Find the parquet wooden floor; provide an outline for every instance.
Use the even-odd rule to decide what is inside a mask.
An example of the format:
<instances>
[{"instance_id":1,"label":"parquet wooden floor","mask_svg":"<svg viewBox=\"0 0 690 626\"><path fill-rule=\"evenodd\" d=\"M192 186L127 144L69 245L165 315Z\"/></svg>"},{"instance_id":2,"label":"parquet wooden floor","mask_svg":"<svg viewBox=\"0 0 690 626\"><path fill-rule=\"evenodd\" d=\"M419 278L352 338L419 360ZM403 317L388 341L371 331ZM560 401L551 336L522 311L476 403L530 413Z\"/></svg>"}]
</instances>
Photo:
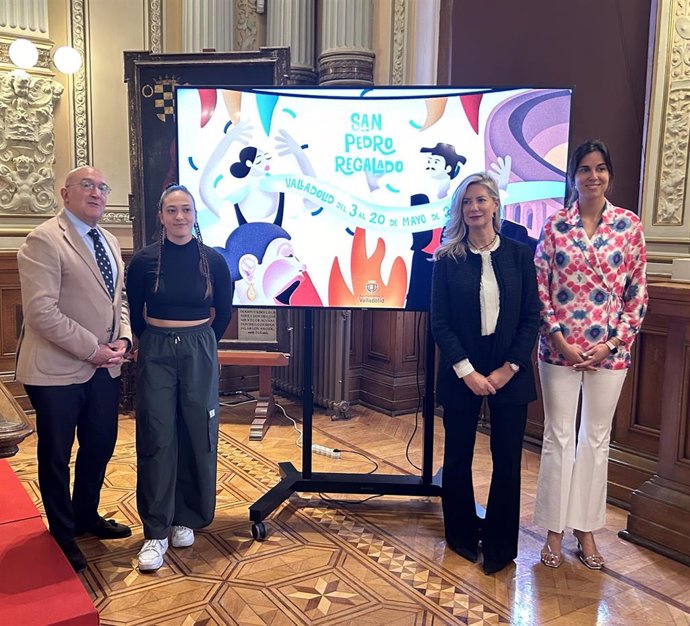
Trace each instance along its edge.
<instances>
[{"instance_id":1,"label":"parquet wooden floor","mask_svg":"<svg viewBox=\"0 0 690 626\"><path fill-rule=\"evenodd\" d=\"M589 571L577 560L572 535L564 541L566 562L556 571L538 563L543 532L531 522L539 458L534 453L524 451L520 554L516 564L493 576L485 576L479 565L469 563L445 548L439 499L435 498L378 497L365 503L334 504L315 494L296 494L267 520L269 535L265 542L252 541L247 507L278 481L277 462L287 461L302 465L293 425L283 418L276 419L262 442L248 441L252 404L224 408L219 451L217 514L212 526L198 533L194 547L168 550L164 565L156 574L140 574L135 566L142 535L134 497L135 473L134 420L128 416L121 417L119 440L102 495L101 514L133 525L132 538L104 543L92 538L79 540L90 564L82 578L97 607L104 625L132 624L166 626L327 624L436 626L442 624L591 625L690 625L690 568L617 538L616 532L625 526L626 511L608 506L608 526L597 534L598 545L608 561L604 572ZM381 473L418 473L405 458L405 445L413 429L413 416L392 418L355 406L352 420L332 422L324 415L315 416L314 442L367 455L378 464ZM10 464L40 508L35 461L35 437L30 437ZM339 460L314 455L314 471L368 472L374 464L358 454L346 451ZM486 500L491 464L486 436L479 435L475 463L475 489L479 501ZM440 465L443 436L441 425L437 423L435 469ZM410 448L413 462L421 463L419 432ZM288 413L299 419L299 406L285 402ZM356 501L358 496L332 496Z\"/></svg>"}]
</instances>

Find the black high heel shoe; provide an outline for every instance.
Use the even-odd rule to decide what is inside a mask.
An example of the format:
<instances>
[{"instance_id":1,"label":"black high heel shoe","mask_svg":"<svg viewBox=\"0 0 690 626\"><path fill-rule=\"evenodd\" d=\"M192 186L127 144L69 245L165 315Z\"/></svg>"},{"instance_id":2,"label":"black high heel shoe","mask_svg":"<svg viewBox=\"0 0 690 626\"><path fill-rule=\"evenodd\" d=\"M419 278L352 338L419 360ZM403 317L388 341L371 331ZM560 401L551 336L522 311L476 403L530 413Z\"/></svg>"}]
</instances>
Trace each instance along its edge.
<instances>
[{"instance_id":1,"label":"black high heel shoe","mask_svg":"<svg viewBox=\"0 0 690 626\"><path fill-rule=\"evenodd\" d=\"M446 545L454 552L472 563L476 562L478 558L478 548L473 550L469 548L455 545L447 540L446 541Z\"/></svg>"}]
</instances>

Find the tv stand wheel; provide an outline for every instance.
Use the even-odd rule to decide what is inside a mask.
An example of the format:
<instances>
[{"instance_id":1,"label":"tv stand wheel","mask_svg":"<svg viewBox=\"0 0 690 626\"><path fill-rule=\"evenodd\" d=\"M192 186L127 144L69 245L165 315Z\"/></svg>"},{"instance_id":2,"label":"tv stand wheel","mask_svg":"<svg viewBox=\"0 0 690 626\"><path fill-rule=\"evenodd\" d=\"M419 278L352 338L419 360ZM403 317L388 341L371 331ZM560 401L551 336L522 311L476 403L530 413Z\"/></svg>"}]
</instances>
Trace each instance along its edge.
<instances>
[{"instance_id":1,"label":"tv stand wheel","mask_svg":"<svg viewBox=\"0 0 690 626\"><path fill-rule=\"evenodd\" d=\"M267 528L264 522L260 522L252 524L251 531L253 539L257 541L264 541L267 537Z\"/></svg>"}]
</instances>

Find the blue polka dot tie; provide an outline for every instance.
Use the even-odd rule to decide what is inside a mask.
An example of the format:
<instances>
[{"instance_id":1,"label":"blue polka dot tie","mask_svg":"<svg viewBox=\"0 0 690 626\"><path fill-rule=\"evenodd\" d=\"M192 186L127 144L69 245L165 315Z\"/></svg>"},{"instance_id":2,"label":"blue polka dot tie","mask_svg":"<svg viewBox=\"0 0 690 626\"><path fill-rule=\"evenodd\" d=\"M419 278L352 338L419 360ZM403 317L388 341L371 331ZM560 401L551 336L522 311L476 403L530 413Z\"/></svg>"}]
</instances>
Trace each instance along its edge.
<instances>
[{"instance_id":1,"label":"blue polka dot tie","mask_svg":"<svg viewBox=\"0 0 690 626\"><path fill-rule=\"evenodd\" d=\"M101 239L98 230L94 228L89 231L88 234L93 240L97 264L100 270L111 298L111 300L114 299L114 285L112 267Z\"/></svg>"}]
</instances>

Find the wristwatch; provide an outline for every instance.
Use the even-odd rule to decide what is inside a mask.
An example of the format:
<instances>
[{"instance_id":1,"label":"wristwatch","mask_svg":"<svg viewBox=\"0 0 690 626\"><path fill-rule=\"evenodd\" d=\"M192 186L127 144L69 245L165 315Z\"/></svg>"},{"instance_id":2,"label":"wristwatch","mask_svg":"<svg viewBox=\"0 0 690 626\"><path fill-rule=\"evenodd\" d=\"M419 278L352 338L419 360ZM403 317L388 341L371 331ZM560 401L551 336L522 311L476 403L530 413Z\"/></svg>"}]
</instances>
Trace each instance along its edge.
<instances>
[{"instance_id":1,"label":"wristwatch","mask_svg":"<svg viewBox=\"0 0 690 626\"><path fill-rule=\"evenodd\" d=\"M608 340L604 343L609 349L610 350L610 354L616 354L618 350L618 348L612 341Z\"/></svg>"},{"instance_id":2,"label":"wristwatch","mask_svg":"<svg viewBox=\"0 0 690 626\"><path fill-rule=\"evenodd\" d=\"M518 373L520 371L520 367L519 365L515 363L510 362L508 363L510 368L514 373Z\"/></svg>"}]
</instances>

